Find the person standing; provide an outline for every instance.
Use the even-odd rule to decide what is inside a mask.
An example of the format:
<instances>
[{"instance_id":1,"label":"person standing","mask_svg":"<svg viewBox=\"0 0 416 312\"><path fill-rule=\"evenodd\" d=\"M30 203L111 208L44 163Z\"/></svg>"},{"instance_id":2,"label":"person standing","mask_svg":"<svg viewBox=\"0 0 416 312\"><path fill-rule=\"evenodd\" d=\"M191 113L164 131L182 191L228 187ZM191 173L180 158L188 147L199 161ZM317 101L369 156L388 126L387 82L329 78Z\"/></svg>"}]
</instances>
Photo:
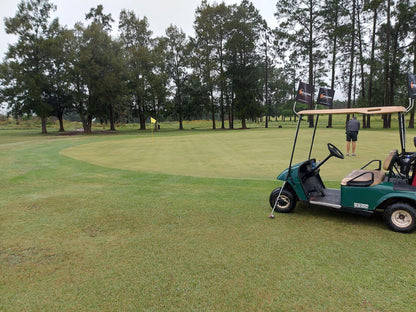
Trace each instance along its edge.
<instances>
[{"instance_id":1,"label":"person standing","mask_svg":"<svg viewBox=\"0 0 416 312\"><path fill-rule=\"evenodd\" d=\"M354 115L347 123L346 128L346 134L347 148L347 152L346 156L349 156L350 146L352 141L352 156L356 156L355 152L356 148L356 143L360 127L360 123Z\"/></svg>"}]
</instances>

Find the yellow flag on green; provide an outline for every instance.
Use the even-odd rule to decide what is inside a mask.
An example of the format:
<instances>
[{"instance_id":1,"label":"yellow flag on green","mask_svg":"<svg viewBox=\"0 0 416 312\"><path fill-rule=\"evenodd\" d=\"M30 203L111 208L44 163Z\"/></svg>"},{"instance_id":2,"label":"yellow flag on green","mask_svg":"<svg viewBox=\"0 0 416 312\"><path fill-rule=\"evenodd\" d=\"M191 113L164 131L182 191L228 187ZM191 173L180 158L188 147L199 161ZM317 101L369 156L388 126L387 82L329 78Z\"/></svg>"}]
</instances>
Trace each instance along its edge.
<instances>
[{"instance_id":1,"label":"yellow flag on green","mask_svg":"<svg viewBox=\"0 0 416 312\"><path fill-rule=\"evenodd\" d=\"M151 123L154 124L156 123L156 119L155 119L151 117Z\"/></svg>"}]
</instances>

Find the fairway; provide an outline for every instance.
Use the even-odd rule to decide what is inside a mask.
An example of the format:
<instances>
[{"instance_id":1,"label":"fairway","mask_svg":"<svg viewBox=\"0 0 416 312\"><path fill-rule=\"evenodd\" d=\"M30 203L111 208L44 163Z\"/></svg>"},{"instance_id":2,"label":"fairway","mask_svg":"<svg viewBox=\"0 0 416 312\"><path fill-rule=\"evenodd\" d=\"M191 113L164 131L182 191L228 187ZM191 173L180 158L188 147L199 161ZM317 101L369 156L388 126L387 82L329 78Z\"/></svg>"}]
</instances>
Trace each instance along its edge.
<instances>
[{"instance_id":1,"label":"fairway","mask_svg":"<svg viewBox=\"0 0 416 312\"><path fill-rule=\"evenodd\" d=\"M380 215L368 218L298 205L292 214L277 214L273 220L267 218L270 212L268 196L277 183L276 174L288 166L294 132L290 127L228 131L170 131L154 133L152 141L151 132L120 132L114 135L42 136L35 130L0 130L0 234L0 311L319 311L413 311L415 303L416 254L413 249L416 233L406 235L388 231ZM384 158L390 149L399 146L397 131L368 130L360 132L356 158L330 159L322 168L322 174L333 188L339 185L339 177L374 158ZM313 155L322 160L328 153L325 143L330 142L344 150L344 131L340 129L319 129ZM304 128L294 161L305 160L312 131Z\"/></svg>"}]
</instances>

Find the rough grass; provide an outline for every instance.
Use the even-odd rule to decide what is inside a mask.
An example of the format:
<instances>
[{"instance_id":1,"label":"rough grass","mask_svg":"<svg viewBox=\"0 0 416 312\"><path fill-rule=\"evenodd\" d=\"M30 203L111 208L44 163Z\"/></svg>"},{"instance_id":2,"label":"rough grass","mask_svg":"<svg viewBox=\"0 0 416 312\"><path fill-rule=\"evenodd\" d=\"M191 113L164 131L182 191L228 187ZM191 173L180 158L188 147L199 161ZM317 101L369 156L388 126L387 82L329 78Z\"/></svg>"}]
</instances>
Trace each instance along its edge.
<instances>
[{"instance_id":1,"label":"rough grass","mask_svg":"<svg viewBox=\"0 0 416 312\"><path fill-rule=\"evenodd\" d=\"M0 202L0 310L9 311L290 311L414 311L415 273L416 254L412 250L416 233L408 235L395 233L387 229L380 216L366 218L298 205L294 213L277 215L273 220L266 218L270 211L267 201L271 190L276 186L275 175L287 165L288 147L282 132L293 138L293 129L279 129L220 132L191 130L180 133L174 131L158 132L153 139L166 142L158 152L152 151L151 133L126 132L113 136L41 136L30 130L0 130L1 193ZM357 159L331 159L328 164L332 169L325 173L335 186L345 166L334 165L340 162L353 166L366 162L371 150L380 146L379 156L383 156L393 147L399 147L396 131L371 130L361 132ZM150 162L161 153L168 153L179 161L187 163L177 175L167 170L163 162L158 162L161 168L152 172L135 162ZM343 149L343 129L319 129L324 136L315 144L317 156L326 157L325 138ZM209 163L209 170L194 162L210 150L218 140L226 143L227 156L221 156L221 145L212 154L218 161ZM225 175L221 162L233 158L239 177ZM127 154L147 153L146 161ZM180 151L192 153L189 158L179 158ZM262 153L253 152L251 147L262 149ZM247 157L234 154L234 148L239 153L244 152ZM111 146L120 153L113 156ZM268 171L252 173L263 170L260 161ZM130 166L122 167L124 159ZM102 165L94 164L97 157Z\"/></svg>"}]
</instances>

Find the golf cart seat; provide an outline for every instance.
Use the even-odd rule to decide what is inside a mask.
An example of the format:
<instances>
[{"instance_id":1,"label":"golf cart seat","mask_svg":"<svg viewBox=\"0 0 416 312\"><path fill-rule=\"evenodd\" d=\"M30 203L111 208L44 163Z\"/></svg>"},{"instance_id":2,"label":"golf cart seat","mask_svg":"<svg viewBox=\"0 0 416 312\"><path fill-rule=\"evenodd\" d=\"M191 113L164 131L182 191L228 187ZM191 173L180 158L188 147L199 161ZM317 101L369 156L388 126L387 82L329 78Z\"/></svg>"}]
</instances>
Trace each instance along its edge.
<instances>
[{"instance_id":1,"label":"golf cart seat","mask_svg":"<svg viewBox=\"0 0 416 312\"><path fill-rule=\"evenodd\" d=\"M350 174L345 177L341 182L341 185L346 186L372 186L381 183L385 178L385 172L378 170L353 170Z\"/></svg>"},{"instance_id":2,"label":"golf cart seat","mask_svg":"<svg viewBox=\"0 0 416 312\"><path fill-rule=\"evenodd\" d=\"M369 170L363 169L367 166L374 161L372 161L359 170L354 170L349 174L341 181L341 185L346 186L359 186L363 187L368 186L372 186L383 182L386 176L386 172L380 170L381 165L381 161L377 160L379 163L379 169ZM391 170L396 159L398 154L398 150L392 150L384 161L383 164L383 169L387 171Z\"/></svg>"},{"instance_id":3,"label":"golf cart seat","mask_svg":"<svg viewBox=\"0 0 416 312\"><path fill-rule=\"evenodd\" d=\"M393 167L395 161L396 161L398 154L398 149L390 151L390 152L385 160L384 159L383 165L383 169L387 171L390 171Z\"/></svg>"}]
</instances>

